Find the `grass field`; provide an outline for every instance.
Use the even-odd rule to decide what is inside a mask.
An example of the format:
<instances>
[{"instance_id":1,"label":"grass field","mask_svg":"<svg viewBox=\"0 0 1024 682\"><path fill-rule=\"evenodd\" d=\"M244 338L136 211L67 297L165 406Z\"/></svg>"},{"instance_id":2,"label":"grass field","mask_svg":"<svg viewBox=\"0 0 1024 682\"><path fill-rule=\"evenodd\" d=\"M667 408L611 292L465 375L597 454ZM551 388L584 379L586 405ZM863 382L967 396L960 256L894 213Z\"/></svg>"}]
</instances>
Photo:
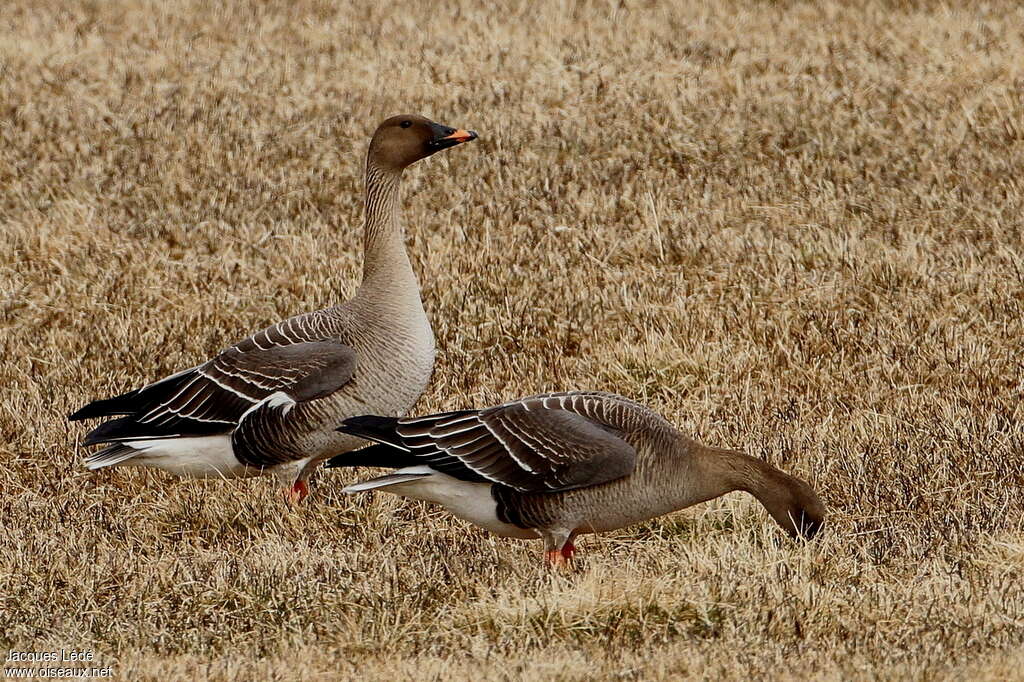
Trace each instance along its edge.
<instances>
[{"instance_id":1,"label":"grass field","mask_svg":"<svg viewBox=\"0 0 1024 682\"><path fill-rule=\"evenodd\" d=\"M931 2L481 2L426 3L49 1L7 0L0 9L0 646L9 650L85 649L122 679L583 679L754 678L1006 679L1024 677L1024 11L1016 2L990 2L969 11ZM384 495L342 496L339 489L360 472L322 472L301 508L285 508L272 481L189 481L137 470L87 472L80 466L82 428L63 417L89 400L130 389L196 363L265 324L348 297L359 274L363 154L377 121L403 111L478 130L481 140L421 163L406 175L407 239L438 341L439 366L416 411L455 409L549 390L610 389L649 404L707 444L741 448L813 483L831 511L827 531L806 547L789 542L754 500L738 494L633 528L581 541L582 567L566 577L542 570L539 544L496 539L427 506Z\"/></svg>"}]
</instances>

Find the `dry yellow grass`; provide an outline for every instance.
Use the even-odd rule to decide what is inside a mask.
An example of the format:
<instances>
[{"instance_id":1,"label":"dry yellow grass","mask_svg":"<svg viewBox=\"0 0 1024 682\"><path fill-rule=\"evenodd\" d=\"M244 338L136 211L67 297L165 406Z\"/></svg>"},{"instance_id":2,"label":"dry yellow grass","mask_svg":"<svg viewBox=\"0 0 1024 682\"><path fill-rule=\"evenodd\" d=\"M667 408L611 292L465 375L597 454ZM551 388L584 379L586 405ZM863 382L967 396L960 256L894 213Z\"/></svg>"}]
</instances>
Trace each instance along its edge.
<instances>
[{"instance_id":1,"label":"dry yellow grass","mask_svg":"<svg viewBox=\"0 0 1024 682\"><path fill-rule=\"evenodd\" d=\"M558 2L342 3L282 0L273 3L9 0L0 7L0 491L0 641L5 649L86 648L124 679L647 679L690 678L1020 678L1024 632L1024 360L1024 234L1024 11L1016 2L991 2L970 11L934 3ZM709 444L742 448L813 482L831 509L831 527L809 547L788 543L755 502L740 495L582 543L586 565L573 577L547 576L536 545L494 539L431 508L382 495L345 497L337 491L357 473L322 474L301 510L283 509L271 481L183 481L141 471L84 472L75 443L84 430L63 416L90 399L129 389L191 364L269 322L349 296L359 270L362 158L369 133L383 116L408 110L479 130L481 141L422 163L409 174L405 203L409 242L438 339L439 367L419 411L455 408L553 389L611 389L650 404Z\"/></svg>"}]
</instances>

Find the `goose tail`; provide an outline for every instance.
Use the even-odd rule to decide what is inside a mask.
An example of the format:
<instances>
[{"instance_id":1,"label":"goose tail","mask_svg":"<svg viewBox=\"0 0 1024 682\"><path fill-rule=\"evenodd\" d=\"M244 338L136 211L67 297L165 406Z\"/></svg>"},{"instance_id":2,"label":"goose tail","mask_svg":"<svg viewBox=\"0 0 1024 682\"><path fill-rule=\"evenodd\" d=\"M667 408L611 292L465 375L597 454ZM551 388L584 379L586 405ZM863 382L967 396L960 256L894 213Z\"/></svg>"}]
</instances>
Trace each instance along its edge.
<instances>
[{"instance_id":1,"label":"goose tail","mask_svg":"<svg viewBox=\"0 0 1024 682\"><path fill-rule=\"evenodd\" d=\"M436 471L426 466L418 466L406 468L396 473L359 482L343 488L342 492L350 494L386 487L418 480L437 474Z\"/></svg>"},{"instance_id":2,"label":"goose tail","mask_svg":"<svg viewBox=\"0 0 1024 682\"><path fill-rule=\"evenodd\" d=\"M122 443L118 443L86 456L84 460L84 464L89 470L94 470L110 466L116 466L123 463L139 454L138 450Z\"/></svg>"}]
</instances>

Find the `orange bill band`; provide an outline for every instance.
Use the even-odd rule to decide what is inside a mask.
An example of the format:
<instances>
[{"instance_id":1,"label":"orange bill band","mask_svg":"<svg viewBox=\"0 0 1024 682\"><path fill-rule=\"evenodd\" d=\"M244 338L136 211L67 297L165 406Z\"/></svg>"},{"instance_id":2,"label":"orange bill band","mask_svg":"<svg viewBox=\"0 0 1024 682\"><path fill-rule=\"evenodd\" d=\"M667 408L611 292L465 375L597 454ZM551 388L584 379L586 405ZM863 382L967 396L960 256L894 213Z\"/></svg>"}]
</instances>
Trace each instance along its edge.
<instances>
[{"instance_id":1,"label":"orange bill band","mask_svg":"<svg viewBox=\"0 0 1024 682\"><path fill-rule=\"evenodd\" d=\"M459 142L465 142L476 138L476 134L471 131L468 131L464 129L459 129L447 136L439 139L445 141L449 140Z\"/></svg>"}]
</instances>

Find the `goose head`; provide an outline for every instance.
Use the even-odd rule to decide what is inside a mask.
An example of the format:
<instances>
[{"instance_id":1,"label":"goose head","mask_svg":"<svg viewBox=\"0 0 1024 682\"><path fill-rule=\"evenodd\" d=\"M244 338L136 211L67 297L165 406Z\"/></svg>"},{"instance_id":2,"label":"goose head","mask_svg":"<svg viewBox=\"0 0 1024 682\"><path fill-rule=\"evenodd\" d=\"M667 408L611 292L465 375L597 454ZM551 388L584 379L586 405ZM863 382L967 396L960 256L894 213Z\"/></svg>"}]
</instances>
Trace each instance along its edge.
<instances>
[{"instance_id":1,"label":"goose head","mask_svg":"<svg viewBox=\"0 0 1024 682\"><path fill-rule=\"evenodd\" d=\"M440 124L418 115L396 115L382 122L372 137L369 149L369 157L376 165L396 171L400 171L415 162L442 150L476 139L478 135L473 131L454 128Z\"/></svg>"},{"instance_id":2,"label":"goose head","mask_svg":"<svg viewBox=\"0 0 1024 682\"><path fill-rule=\"evenodd\" d=\"M812 540L825 524L825 506L815 492L806 482L785 474L768 498L762 501L773 518L793 539Z\"/></svg>"}]
</instances>

